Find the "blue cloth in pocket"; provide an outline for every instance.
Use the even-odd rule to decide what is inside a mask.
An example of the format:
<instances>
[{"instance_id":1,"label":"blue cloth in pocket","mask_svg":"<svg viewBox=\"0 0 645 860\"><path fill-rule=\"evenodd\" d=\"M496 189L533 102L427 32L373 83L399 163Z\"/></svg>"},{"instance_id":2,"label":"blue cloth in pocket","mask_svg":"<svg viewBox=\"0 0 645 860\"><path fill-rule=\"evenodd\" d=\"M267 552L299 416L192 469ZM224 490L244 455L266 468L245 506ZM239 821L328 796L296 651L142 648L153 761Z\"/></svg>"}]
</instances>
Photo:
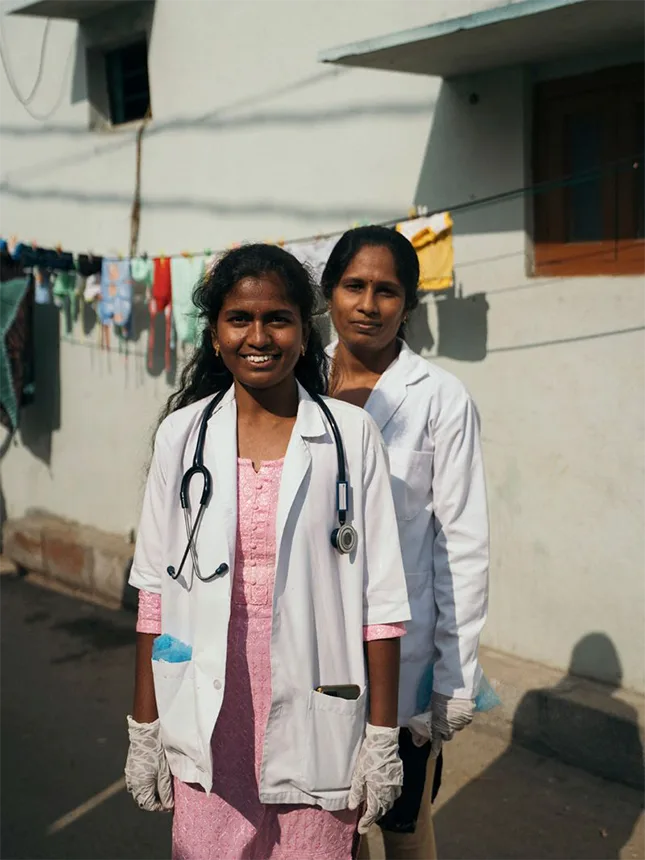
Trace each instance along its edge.
<instances>
[{"instance_id":1,"label":"blue cloth in pocket","mask_svg":"<svg viewBox=\"0 0 645 860\"><path fill-rule=\"evenodd\" d=\"M169 634L162 634L153 640L152 656L152 660L159 661L163 661L173 663L186 662L192 660L192 646L182 642Z\"/></svg>"},{"instance_id":2,"label":"blue cloth in pocket","mask_svg":"<svg viewBox=\"0 0 645 860\"><path fill-rule=\"evenodd\" d=\"M500 705L501 701L492 687L484 675L482 674L480 685L474 701L474 708L475 712L486 712ZM421 679L418 689L417 696L417 711L422 714L429 709L433 688L433 665L429 665Z\"/></svg>"}]
</instances>

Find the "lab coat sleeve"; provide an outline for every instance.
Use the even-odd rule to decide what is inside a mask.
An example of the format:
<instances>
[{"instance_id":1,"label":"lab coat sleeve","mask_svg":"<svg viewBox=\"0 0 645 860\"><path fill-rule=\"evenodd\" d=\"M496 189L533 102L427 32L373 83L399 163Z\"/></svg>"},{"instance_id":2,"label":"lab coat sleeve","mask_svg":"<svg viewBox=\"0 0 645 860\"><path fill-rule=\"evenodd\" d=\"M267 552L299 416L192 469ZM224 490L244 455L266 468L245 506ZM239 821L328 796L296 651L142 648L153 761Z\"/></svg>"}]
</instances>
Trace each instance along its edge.
<instances>
[{"instance_id":1,"label":"lab coat sleeve","mask_svg":"<svg viewBox=\"0 0 645 860\"><path fill-rule=\"evenodd\" d=\"M406 622L411 618L390 479L387 451L379 430L371 418L366 415L363 444L363 519L365 536L364 557L364 605L363 622L364 626Z\"/></svg>"},{"instance_id":2,"label":"lab coat sleeve","mask_svg":"<svg viewBox=\"0 0 645 860\"><path fill-rule=\"evenodd\" d=\"M163 568L163 536L162 515L166 489L168 454L168 427L167 420L160 427L156 435L153 455L147 479L133 561L129 581L133 587L157 594L161 594L161 580Z\"/></svg>"},{"instance_id":3,"label":"lab coat sleeve","mask_svg":"<svg viewBox=\"0 0 645 860\"><path fill-rule=\"evenodd\" d=\"M489 551L488 515L478 416L475 405L465 391L461 390L452 395L439 411L434 430L435 449L434 454L433 494L435 518L434 557L434 592L437 611L435 646L438 655L434 668L434 691L456 698L474 698L479 682L478 655L479 639L487 614Z\"/></svg>"}]
</instances>

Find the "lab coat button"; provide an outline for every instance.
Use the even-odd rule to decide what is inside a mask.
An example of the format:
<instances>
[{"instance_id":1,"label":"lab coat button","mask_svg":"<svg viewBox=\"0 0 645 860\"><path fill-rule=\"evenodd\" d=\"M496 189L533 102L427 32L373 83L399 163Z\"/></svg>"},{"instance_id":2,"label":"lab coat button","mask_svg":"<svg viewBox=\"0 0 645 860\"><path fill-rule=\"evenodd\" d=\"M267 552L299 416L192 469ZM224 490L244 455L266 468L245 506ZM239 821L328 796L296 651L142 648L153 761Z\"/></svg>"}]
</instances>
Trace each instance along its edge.
<instances>
[{"instance_id":1,"label":"lab coat button","mask_svg":"<svg viewBox=\"0 0 645 860\"><path fill-rule=\"evenodd\" d=\"M215 679L213 682L213 686L216 690L220 690L222 688L222 684L220 680L219 679Z\"/></svg>"}]
</instances>

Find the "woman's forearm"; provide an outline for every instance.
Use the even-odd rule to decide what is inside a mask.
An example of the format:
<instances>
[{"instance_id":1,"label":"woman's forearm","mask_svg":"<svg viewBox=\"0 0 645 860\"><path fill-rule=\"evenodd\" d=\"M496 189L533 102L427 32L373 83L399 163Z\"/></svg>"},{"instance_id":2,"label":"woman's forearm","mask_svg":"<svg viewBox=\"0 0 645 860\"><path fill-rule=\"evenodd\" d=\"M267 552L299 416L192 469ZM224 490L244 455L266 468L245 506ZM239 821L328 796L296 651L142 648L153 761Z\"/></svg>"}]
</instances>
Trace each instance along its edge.
<instances>
[{"instance_id":1,"label":"woman's forearm","mask_svg":"<svg viewBox=\"0 0 645 860\"><path fill-rule=\"evenodd\" d=\"M398 701L400 650L400 638L395 638L369 641L365 643L369 684L370 705L369 721L372 725L394 727L398 726Z\"/></svg>"},{"instance_id":2,"label":"woman's forearm","mask_svg":"<svg viewBox=\"0 0 645 860\"><path fill-rule=\"evenodd\" d=\"M153 722L158 718L158 714L154 688L154 683L152 669L152 646L157 634L137 633L134 700L133 711L133 717L136 722L143 723Z\"/></svg>"}]
</instances>

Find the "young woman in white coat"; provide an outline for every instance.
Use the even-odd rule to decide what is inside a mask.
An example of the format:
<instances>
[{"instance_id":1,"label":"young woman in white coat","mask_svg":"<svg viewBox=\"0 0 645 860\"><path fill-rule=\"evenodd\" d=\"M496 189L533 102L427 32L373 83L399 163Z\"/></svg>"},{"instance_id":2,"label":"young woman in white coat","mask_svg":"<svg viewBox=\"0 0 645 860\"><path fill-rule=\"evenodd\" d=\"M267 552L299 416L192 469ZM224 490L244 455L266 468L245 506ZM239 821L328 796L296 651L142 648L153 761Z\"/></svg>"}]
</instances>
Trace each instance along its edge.
<instances>
[{"instance_id":1,"label":"young woman in white coat","mask_svg":"<svg viewBox=\"0 0 645 860\"><path fill-rule=\"evenodd\" d=\"M358 821L360 831L389 809L401 790L402 767L398 752L397 706L400 638L410 614L384 446L373 420L360 410L337 401L326 401L340 433L349 488L346 526L356 529L356 547L343 555L330 540L341 519L336 493L340 467L332 424L319 399L325 388L325 355L312 319L314 292L307 272L295 258L276 246L250 245L225 254L200 284L194 296L205 321L203 337L174 394L156 436L130 580L140 590L134 707L128 722L130 744L126 768L127 787L141 807L150 810L174 809L172 854L176 860L255 858L350 860Z\"/></svg>"},{"instance_id":2,"label":"young woman in white coat","mask_svg":"<svg viewBox=\"0 0 645 860\"><path fill-rule=\"evenodd\" d=\"M388 449L396 511L412 615L402 649L399 713L401 753L404 766L404 790L391 811L379 822L387 858L425 860L436 856L430 809L436 761L443 743L470 722L481 675L477 660L479 637L486 617L488 578L488 516L477 411L464 386L451 374L418 356L404 342L404 328L408 313L416 307L419 263L412 245L399 232L381 227L362 227L346 232L332 251L321 280L338 338L327 350L332 359L329 394L365 409L377 423ZM369 857L369 842L363 839L360 856Z\"/></svg>"}]
</instances>

